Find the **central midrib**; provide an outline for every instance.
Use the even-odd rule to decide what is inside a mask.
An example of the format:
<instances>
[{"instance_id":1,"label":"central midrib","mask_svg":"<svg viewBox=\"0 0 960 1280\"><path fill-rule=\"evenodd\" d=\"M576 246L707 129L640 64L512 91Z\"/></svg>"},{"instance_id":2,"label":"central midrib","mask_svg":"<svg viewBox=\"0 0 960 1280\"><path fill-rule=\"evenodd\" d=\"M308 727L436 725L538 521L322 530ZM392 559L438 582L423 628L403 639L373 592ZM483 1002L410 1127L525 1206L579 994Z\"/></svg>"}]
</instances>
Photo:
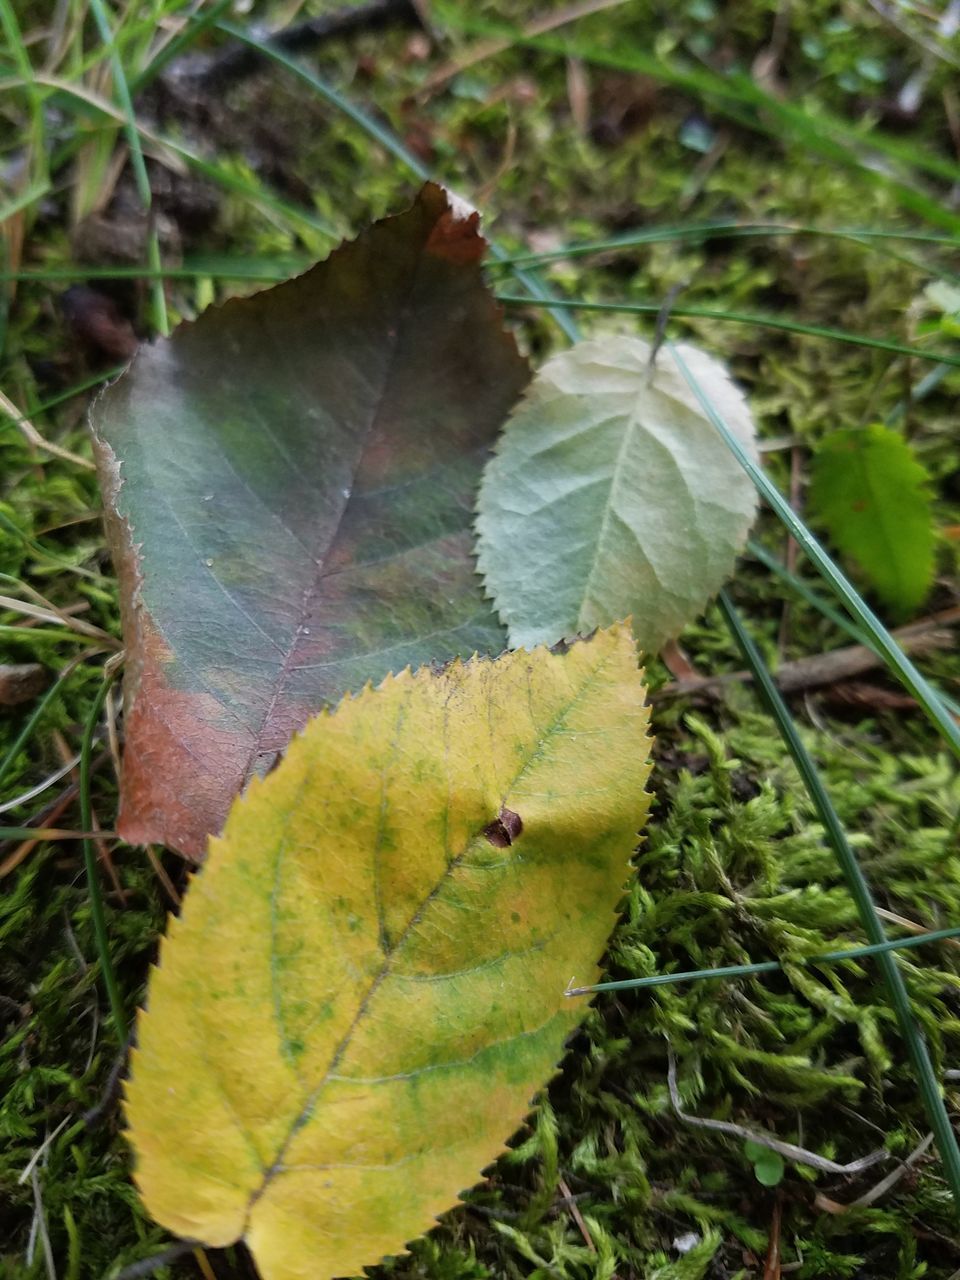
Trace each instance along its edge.
<instances>
[{"instance_id":1,"label":"central midrib","mask_svg":"<svg viewBox=\"0 0 960 1280\"><path fill-rule=\"evenodd\" d=\"M344 517L353 497L352 485L349 494L344 500L325 547L315 559L315 571L302 597L297 626L288 646L283 662L275 678L269 702L262 715L259 727L243 772L242 786L246 785L253 773L257 760L263 749L266 732L283 691L293 657L304 634L313 604L321 583L325 577L326 560L339 535ZM393 375L397 352L400 346L409 303L415 289L423 257L424 242L419 248L406 292L397 312L397 321L385 364L381 387L363 434L363 438L353 463L353 476L360 469L379 419Z\"/></svg>"},{"instance_id":2,"label":"central midrib","mask_svg":"<svg viewBox=\"0 0 960 1280\"><path fill-rule=\"evenodd\" d=\"M443 872L412 914L407 924L370 984L359 1005L355 1015L334 1051L324 1074L295 1118L272 1163L265 1171L261 1184L249 1197L241 1237L247 1236L252 1211L282 1167L285 1156L296 1136L307 1124L322 1092L333 1076L351 1044L354 1032L365 1014L373 997L389 974L396 958L402 950L412 931L419 923L430 904L439 894L447 881L463 862L473 845L474 837L467 840L463 848L446 866ZM552 739L562 727L575 707L603 673L610 660L608 655L584 676L581 683L548 727L540 733L540 743L510 781L504 791L503 801L512 794L520 780L543 755L543 742Z\"/></svg>"},{"instance_id":3,"label":"central midrib","mask_svg":"<svg viewBox=\"0 0 960 1280\"><path fill-rule=\"evenodd\" d=\"M638 422L639 396L637 394L633 408L628 416L627 423L617 453L610 482L608 500L604 507L593 556L584 581L583 599L578 612L578 631L588 621L584 617L584 609L603 549L613 502L614 493L618 486L620 470L625 456L632 442L634 432ZM596 625L590 621L589 626Z\"/></svg>"}]
</instances>

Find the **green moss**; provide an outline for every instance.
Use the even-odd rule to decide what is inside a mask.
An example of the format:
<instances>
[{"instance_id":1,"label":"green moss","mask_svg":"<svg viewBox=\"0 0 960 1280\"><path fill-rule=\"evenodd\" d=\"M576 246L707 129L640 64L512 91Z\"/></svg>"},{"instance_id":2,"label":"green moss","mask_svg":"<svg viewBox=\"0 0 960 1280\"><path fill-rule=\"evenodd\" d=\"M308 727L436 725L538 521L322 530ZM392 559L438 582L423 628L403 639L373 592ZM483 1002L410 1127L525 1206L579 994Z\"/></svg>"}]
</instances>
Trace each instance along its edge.
<instances>
[{"instance_id":1,"label":"green moss","mask_svg":"<svg viewBox=\"0 0 960 1280\"><path fill-rule=\"evenodd\" d=\"M956 1218L933 1156L927 1156L874 1206L836 1215L817 1209L816 1193L847 1204L879 1180L892 1164L849 1179L789 1164L780 1189L761 1188L740 1143L682 1122L673 1111L665 1079L670 1049L688 1113L732 1121L846 1163L879 1146L905 1158L927 1132L922 1106L873 963L804 967L802 957L862 941L853 904L782 744L748 688L731 687L718 702L658 701L654 815L606 967L617 978L778 958L782 974L600 996L531 1126L440 1229L377 1273L397 1279L709 1280L761 1275L776 1204L782 1208L782 1255L802 1280L866 1276L947 1280L960 1265ZM381 111L454 188L483 195L498 238L518 248L609 236L629 226L759 218L833 226L908 226L898 195L881 181L828 165L796 144L731 125L712 107L625 73L588 66L588 134L574 127L564 59L514 47L413 107L410 97L462 37L422 61L399 31L321 49L320 71ZM170 1245L139 1207L115 1101L89 1130L80 1117L102 1100L119 1055L100 981L78 844L38 847L0 886L0 1278L26 1280L47 1275L35 1223L41 1210L59 1277L105 1277ZM917 341L913 302L949 262L936 247L894 245L910 262L846 241L809 235L664 244L556 264L545 275L571 298L660 301L678 284L686 303L787 314L804 322ZM919 714L837 707L815 693L792 707L882 907L931 929L960 920L960 779ZM749 392L767 438L788 443L764 457L773 479L789 488L791 443L804 451L832 429L884 419L926 371L876 352L716 321L684 320L675 326L726 359ZM413 185L388 156L290 80L271 70L228 94L224 129L212 131L219 165L264 190L267 150L252 126L274 117L297 143L282 159L283 195L347 231L401 204ZM117 635L119 611L95 516L99 502L92 474L59 461L39 462L13 425L0 420L0 568ZM869 13L848 24L834 3L794 5L779 74L795 99L843 113L864 128L923 61L923 51ZM768 42L778 4L762 0L731 6L691 2L620 7L575 28L590 40L749 69ZM89 374L54 304L60 285L21 284L8 311L0 383L19 406L34 406ZM128 1013L139 1003L169 902L145 854L122 846L113 853L123 899L105 882L112 949ZM900 961L938 1069L957 1062L960 1048L960 948L946 945L909 952ZM188 250L258 256L326 252L327 241L233 193L220 198L220 218ZM14 798L59 766L54 730L75 750L103 656L79 664L3 780L2 799ZM960 524L954 403L960 375L950 374L903 418L936 487L938 524ZM769 660L779 660L783 589L748 559L733 590ZM65 181L28 233L26 265L68 263ZM709 673L736 670L741 661L713 610L683 637L695 666ZM945 157L941 97L950 68L937 62L907 138L921 151ZM790 658L843 643L831 624L794 602L781 656ZM50 440L87 453L80 400L33 417ZM29 636L9 651L58 669L79 646ZM517 318L522 343L537 357L556 340L542 312ZM108 763L95 775L94 808L108 827L116 802ZM925 669L956 694L960 660L944 651L924 659ZM170 285L172 311L187 316L212 286ZM0 710L0 759L16 737L25 712ZM239 1249L214 1258L218 1277L249 1275ZM526 21L532 5L485 5L489 17ZM940 572L956 572L959 543L942 542ZM765 519L758 536L779 554L784 536ZM156 1274L196 1276L190 1256ZM161 853L166 872L183 888L183 864ZM19 1175L48 1138L33 1181ZM8 822L31 818L42 799L10 812ZM568 1190L584 1220L588 1245L565 1199ZM704 167L702 143L722 142ZM668 677L651 663L655 687Z\"/></svg>"}]
</instances>

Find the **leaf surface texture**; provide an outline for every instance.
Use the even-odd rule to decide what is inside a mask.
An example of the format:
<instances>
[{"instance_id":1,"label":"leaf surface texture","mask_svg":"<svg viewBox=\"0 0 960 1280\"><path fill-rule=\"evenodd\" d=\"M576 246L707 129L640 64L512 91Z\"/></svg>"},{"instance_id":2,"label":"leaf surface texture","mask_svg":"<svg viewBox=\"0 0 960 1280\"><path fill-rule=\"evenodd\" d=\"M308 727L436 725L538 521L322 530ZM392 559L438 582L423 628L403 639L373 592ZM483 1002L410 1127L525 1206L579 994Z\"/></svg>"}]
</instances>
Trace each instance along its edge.
<instances>
[{"instance_id":1,"label":"leaf surface texture","mask_svg":"<svg viewBox=\"0 0 960 1280\"><path fill-rule=\"evenodd\" d=\"M548 643L606 625L630 613L641 649L655 653L698 613L731 573L756 511L755 489L698 403L669 353L661 351L651 372L649 343L635 337L611 336L581 343L546 362L510 419L482 481L477 520L479 566L514 646ZM697 349L680 345L679 353L711 403L749 448L754 448L754 429L746 403L719 363Z\"/></svg>"},{"instance_id":2,"label":"leaf surface texture","mask_svg":"<svg viewBox=\"0 0 960 1280\"><path fill-rule=\"evenodd\" d=\"M478 1179L526 1115L533 1095L552 1075L585 1006L563 995L569 979L594 981L647 807L648 716L633 636L621 625L555 655L543 649L394 676L312 720L274 771L237 800L161 949L138 1030L126 1103L138 1183L148 1209L167 1229L216 1247L244 1238L266 1280L328 1280L400 1252Z\"/></svg>"},{"instance_id":3,"label":"leaf surface texture","mask_svg":"<svg viewBox=\"0 0 960 1280\"><path fill-rule=\"evenodd\" d=\"M231 801L251 776L266 770L310 715L351 689L405 665L503 649L504 635L475 575L470 524L481 469L497 431L529 375L481 277L482 241L475 216L453 208L442 189L428 184L410 211L377 224L302 277L246 299L234 299L141 351L130 368L95 404L92 419L113 554L121 579L126 650L126 759L118 830L132 842L158 841L200 857L208 834L220 830Z\"/></svg>"}]
</instances>

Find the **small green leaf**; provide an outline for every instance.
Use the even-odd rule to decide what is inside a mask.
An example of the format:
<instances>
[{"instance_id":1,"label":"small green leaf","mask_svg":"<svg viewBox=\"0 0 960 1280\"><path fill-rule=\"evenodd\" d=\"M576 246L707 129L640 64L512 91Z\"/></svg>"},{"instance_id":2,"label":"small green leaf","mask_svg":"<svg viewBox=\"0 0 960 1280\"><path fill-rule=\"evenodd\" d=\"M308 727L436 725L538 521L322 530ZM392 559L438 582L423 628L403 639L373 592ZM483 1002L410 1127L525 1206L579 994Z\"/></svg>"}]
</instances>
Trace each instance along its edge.
<instances>
[{"instance_id":1,"label":"small green leaf","mask_svg":"<svg viewBox=\"0 0 960 1280\"><path fill-rule=\"evenodd\" d=\"M730 575L756 511L756 490L702 408L671 355L665 351L651 364L651 345L637 338L612 335L582 343L548 361L511 417L495 454L485 468L478 508L478 565L515 648L553 643L631 615L640 648L655 653L697 615ZM754 449L754 428L745 400L720 363L693 347L676 348L707 398L751 453Z\"/></svg>"},{"instance_id":2,"label":"small green leaf","mask_svg":"<svg viewBox=\"0 0 960 1280\"><path fill-rule=\"evenodd\" d=\"M757 1179L763 1186L772 1187L777 1186L782 1180L785 1170L784 1162L781 1156L775 1152L763 1149L761 1156L754 1161L754 1172Z\"/></svg>"},{"instance_id":3,"label":"small green leaf","mask_svg":"<svg viewBox=\"0 0 960 1280\"><path fill-rule=\"evenodd\" d=\"M934 569L934 532L927 472L917 460L910 445L896 431L879 424L834 432L824 441L815 458L810 493L810 506L841 553L855 561L880 599L897 613L908 614L922 603L932 584Z\"/></svg>"},{"instance_id":4,"label":"small green leaf","mask_svg":"<svg viewBox=\"0 0 960 1280\"><path fill-rule=\"evenodd\" d=\"M744 1144L744 1152L751 1163L755 1163L765 1155L767 1148L752 1140L747 1139Z\"/></svg>"}]
</instances>

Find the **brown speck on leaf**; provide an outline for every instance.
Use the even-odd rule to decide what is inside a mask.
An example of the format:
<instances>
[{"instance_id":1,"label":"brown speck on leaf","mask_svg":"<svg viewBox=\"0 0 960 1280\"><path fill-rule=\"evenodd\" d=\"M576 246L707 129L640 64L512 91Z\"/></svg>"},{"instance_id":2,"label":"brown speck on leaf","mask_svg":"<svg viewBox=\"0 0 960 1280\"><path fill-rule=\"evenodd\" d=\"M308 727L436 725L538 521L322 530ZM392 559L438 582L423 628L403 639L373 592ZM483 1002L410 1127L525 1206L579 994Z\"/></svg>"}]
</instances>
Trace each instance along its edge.
<instances>
[{"instance_id":1,"label":"brown speck on leaf","mask_svg":"<svg viewBox=\"0 0 960 1280\"><path fill-rule=\"evenodd\" d=\"M516 838L521 834L523 827L522 820L518 814L504 807L497 818L484 829L483 834L490 844L497 848L505 848L511 846Z\"/></svg>"}]
</instances>

